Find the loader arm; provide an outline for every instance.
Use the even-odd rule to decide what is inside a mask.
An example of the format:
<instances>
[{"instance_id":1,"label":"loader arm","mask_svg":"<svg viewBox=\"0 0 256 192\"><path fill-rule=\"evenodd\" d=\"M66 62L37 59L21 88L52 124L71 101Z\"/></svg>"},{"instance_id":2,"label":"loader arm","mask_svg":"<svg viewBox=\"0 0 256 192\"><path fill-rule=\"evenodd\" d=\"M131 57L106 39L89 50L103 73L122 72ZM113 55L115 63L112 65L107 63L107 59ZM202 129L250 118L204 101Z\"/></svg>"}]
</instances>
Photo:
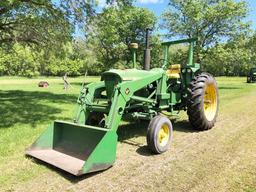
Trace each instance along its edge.
<instances>
[{"instance_id":1,"label":"loader arm","mask_svg":"<svg viewBox=\"0 0 256 192\"><path fill-rule=\"evenodd\" d=\"M141 99L141 102L149 101L149 99L145 97L134 96L134 93L142 89L151 83L159 81L159 88L156 94L159 96L161 95L163 90L164 90L166 95L166 89L162 89L161 90L161 86L166 86L166 82L162 82L163 76L165 76L165 72L161 69L157 69L159 70L154 71L149 75L145 77L140 77L138 73L138 78L134 78L130 80L126 77L122 76L122 71L109 72L103 77L103 81L95 86L94 84L86 86L82 92L78 102L80 105L80 111L78 111L79 117L78 122L82 122L86 125L86 120L91 112L96 111L105 112L107 115L105 122L106 122L104 128L116 131L120 123L121 118L125 111L126 105L130 100L136 100ZM98 98L96 97L100 95L95 95L98 91L98 90L103 88L107 89L108 83L112 85L116 83L118 82L114 87L112 92L110 92L111 96L106 96L110 98L109 100ZM112 79L112 82L108 82L102 83L107 79ZM100 103L96 102L101 100L106 102ZM84 117L81 117L82 112L84 112ZM130 72L128 70L126 74Z\"/></svg>"}]
</instances>

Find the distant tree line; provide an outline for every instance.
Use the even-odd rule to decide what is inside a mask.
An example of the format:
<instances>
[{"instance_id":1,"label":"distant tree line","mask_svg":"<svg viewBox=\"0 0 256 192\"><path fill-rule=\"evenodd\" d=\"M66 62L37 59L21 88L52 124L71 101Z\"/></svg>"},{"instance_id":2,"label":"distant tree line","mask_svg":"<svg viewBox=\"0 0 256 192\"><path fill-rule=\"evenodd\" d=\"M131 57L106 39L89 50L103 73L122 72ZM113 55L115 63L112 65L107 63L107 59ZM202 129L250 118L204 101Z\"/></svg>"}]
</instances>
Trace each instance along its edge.
<instances>
[{"instance_id":1,"label":"distant tree line","mask_svg":"<svg viewBox=\"0 0 256 192\"><path fill-rule=\"evenodd\" d=\"M128 68L132 66L130 52L128 47L131 42L139 43L138 56L137 60L139 68L142 68L145 32L146 28L157 29L158 18L150 11L144 8L134 7L134 1L124 0L107 0L108 5L99 11L97 1L71 0L54 1L46 0L29 1L25 0L6 0L0 2L0 75L16 75L32 77L39 75L62 75L66 73L70 75L81 75L87 72L92 75L98 75L103 71L112 68ZM245 20L248 13L248 6L245 1L225 0L170 0L168 8L162 13L160 27L168 31L167 39L198 37L198 42L195 48L195 61L202 63L202 68L216 75L245 75L251 66L256 65L256 33L250 29L250 23ZM152 55L152 67L161 67L162 54L160 36L154 32L151 39ZM171 52L171 63L179 63L184 64L186 61L187 45L174 46ZM83 32L77 37L73 36L76 28L80 28Z\"/></svg>"}]
</instances>

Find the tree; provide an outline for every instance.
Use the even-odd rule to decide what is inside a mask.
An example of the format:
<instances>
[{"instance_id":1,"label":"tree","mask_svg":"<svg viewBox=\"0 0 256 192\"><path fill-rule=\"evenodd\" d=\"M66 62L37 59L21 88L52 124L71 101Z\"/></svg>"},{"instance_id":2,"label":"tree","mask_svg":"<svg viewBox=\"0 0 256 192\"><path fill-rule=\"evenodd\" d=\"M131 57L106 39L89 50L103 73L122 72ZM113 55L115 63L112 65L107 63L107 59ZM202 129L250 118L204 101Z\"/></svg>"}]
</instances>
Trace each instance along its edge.
<instances>
[{"instance_id":1,"label":"tree","mask_svg":"<svg viewBox=\"0 0 256 192\"><path fill-rule=\"evenodd\" d=\"M256 31L254 31L254 33L251 38L250 38L247 46L250 50L251 65L255 67L256 67Z\"/></svg>"},{"instance_id":2,"label":"tree","mask_svg":"<svg viewBox=\"0 0 256 192\"><path fill-rule=\"evenodd\" d=\"M41 49L45 47L50 48L54 45L62 43L67 41L71 39L72 27L66 19L62 11L56 8L50 1L44 0L35 1L23 0L10 0L8 1L1 1L0 4L0 45L2 46L7 45L11 45L18 42L19 43L33 45L39 45Z\"/></svg>"},{"instance_id":3,"label":"tree","mask_svg":"<svg viewBox=\"0 0 256 192\"><path fill-rule=\"evenodd\" d=\"M89 18L94 18L97 14L95 11L99 1L83 0L61 0L57 1L51 0L2 0L0 4L0 52L1 56L0 61L0 74L32 76L39 73L43 75L61 75L67 71L72 75L78 75L83 73L88 63L94 55L90 51L86 52L86 56L77 54L75 45L73 42L73 35L75 27L86 25ZM131 5L133 1L123 0L107 0L106 3L115 6L124 6ZM98 71L94 68L89 68Z\"/></svg>"},{"instance_id":4,"label":"tree","mask_svg":"<svg viewBox=\"0 0 256 192\"><path fill-rule=\"evenodd\" d=\"M253 65L255 62L254 57L255 59L255 53L253 53L253 45L250 43L253 39L253 37L246 35L239 35L229 40L228 42L219 44L213 47L209 48L208 52L202 61L205 65L207 71L209 71L215 75L237 76L241 76L246 75L249 70Z\"/></svg>"},{"instance_id":5,"label":"tree","mask_svg":"<svg viewBox=\"0 0 256 192\"><path fill-rule=\"evenodd\" d=\"M214 46L218 42L228 39L234 35L248 29L249 24L244 22L244 20L242 20L246 17L248 10L246 1L224 0L170 0L169 6L168 10L164 12L163 17L163 27L169 31L169 37L177 36L190 38L193 37L198 37L199 39L196 49L197 55L197 60L200 60L201 57L204 57L209 47ZM202 53L200 58L200 52Z\"/></svg>"},{"instance_id":6,"label":"tree","mask_svg":"<svg viewBox=\"0 0 256 192\"><path fill-rule=\"evenodd\" d=\"M139 54L137 55L141 55L142 49L144 42L145 31L147 27L153 28L156 22L156 18L153 13L146 9L129 6L112 6L103 9L102 13L91 19L86 31L88 31L87 34L88 44L94 45L95 52L97 56L99 63L103 69L108 69L112 67L125 67L129 64L130 58L130 53L128 49L128 45L132 42L136 42L140 45L138 50Z\"/></svg>"},{"instance_id":7,"label":"tree","mask_svg":"<svg viewBox=\"0 0 256 192\"><path fill-rule=\"evenodd\" d=\"M30 48L31 47L25 47L18 44L14 44L13 49L12 49L8 51L1 49L0 50L0 74L11 75L15 75L26 76L31 77L35 75L38 75L39 62L37 61L35 56L33 52Z\"/></svg>"},{"instance_id":8,"label":"tree","mask_svg":"<svg viewBox=\"0 0 256 192\"><path fill-rule=\"evenodd\" d=\"M71 36L74 31L74 26L86 22L89 17L95 15L95 8L97 5L97 1L85 0L62 0L58 1L44 0L1 0L0 5L0 46L8 45L19 42L20 43L27 44L40 45L40 49L49 46L46 48L51 48L55 45L61 44L71 40ZM124 0L115 1L113 0L107 0L108 5L117 2L120 4L130 4L131 2Z\"/></svg>"}]
</instances>

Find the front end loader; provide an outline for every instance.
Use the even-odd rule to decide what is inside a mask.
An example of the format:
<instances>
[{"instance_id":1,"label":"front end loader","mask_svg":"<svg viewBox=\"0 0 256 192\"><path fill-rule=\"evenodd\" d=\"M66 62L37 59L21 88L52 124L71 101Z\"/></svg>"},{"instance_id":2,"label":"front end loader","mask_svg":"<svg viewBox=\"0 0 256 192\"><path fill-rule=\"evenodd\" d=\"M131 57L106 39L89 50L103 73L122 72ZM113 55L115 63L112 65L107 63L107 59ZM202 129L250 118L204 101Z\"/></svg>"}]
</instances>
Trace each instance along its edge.
<instances>
[{"instance_id":1,"label":"front end loader","mask_svg":"<svg viewBox=\"0 0 256 192\"><path fill-rule=\"evenodd\" d=\"M193 62L193 49L196 39L186 39L162 43L163 51L162 67L150 69L150 54L148 37L144 57L144 70L136 69L136 54L137 44L133 43L130 47L132 51L134 68L122 70L112 69L103 73L100 81L83 86L78 101L79 109L74 122L54 121L50 126L26 151L27 155L34 157L75 175L81 175L87 173L106 169L112 166L116 159L116 149L118 136L116 132L122 119L127 116L139 119L149 120L147 135L147 143L150 150L157 154L165 152L169 149L172 139L172 134L173 130L171 121L162 112L166 111L172 114L176 114L181 110L186 110L192 126L198 130L206 130L213 127L217 117L219 100L217 84L213 76L208 73L201 73L199 64ZM189 47L188 59L186 65L174 64L170 63L170 56L169 49L173 44L188 43ZM147 37L149 34L147 30Z\"/></svg>"}]
</instances>

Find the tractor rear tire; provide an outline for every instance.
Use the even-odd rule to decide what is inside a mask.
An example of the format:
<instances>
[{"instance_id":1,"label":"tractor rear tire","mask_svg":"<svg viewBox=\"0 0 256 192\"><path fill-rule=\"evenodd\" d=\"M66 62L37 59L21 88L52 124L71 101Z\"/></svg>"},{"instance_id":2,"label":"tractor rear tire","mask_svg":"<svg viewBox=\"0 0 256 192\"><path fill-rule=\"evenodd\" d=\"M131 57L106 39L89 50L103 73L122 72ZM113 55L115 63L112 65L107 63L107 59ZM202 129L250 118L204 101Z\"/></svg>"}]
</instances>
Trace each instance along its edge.
<instances>
[{"instance_id":1,"label":"tractor rear tire","mask_svg":"<svg viewBox=\"0 0 256 192\"><path fill-rule=\"evenodd\" d=\"M173 128L172 125L171 121L165 116L161 115L157 115L150 121L147 132L147 144L149 148L153 153L160 154L168 150L170 146L172 139Z\"/></svg>"},{"instance_id":2,"label":"tractor rear tire","mask_svg":"<svg viewBox=\"0 0 256 192\"><path fill-rule=\"evenodd\" d=\"M189 94L188 95L188 102L187 106L188 108L187 112L189 119L190 122L194 129L199 130L207 130L211 129L214 125L216 121L217 116L219 107L219 97L217 84L215 79L211 74L207 73L202 73L198 75L194 77L194 78L190 84L190 86L188 90Z\"/></svg>"}]
</instances>

